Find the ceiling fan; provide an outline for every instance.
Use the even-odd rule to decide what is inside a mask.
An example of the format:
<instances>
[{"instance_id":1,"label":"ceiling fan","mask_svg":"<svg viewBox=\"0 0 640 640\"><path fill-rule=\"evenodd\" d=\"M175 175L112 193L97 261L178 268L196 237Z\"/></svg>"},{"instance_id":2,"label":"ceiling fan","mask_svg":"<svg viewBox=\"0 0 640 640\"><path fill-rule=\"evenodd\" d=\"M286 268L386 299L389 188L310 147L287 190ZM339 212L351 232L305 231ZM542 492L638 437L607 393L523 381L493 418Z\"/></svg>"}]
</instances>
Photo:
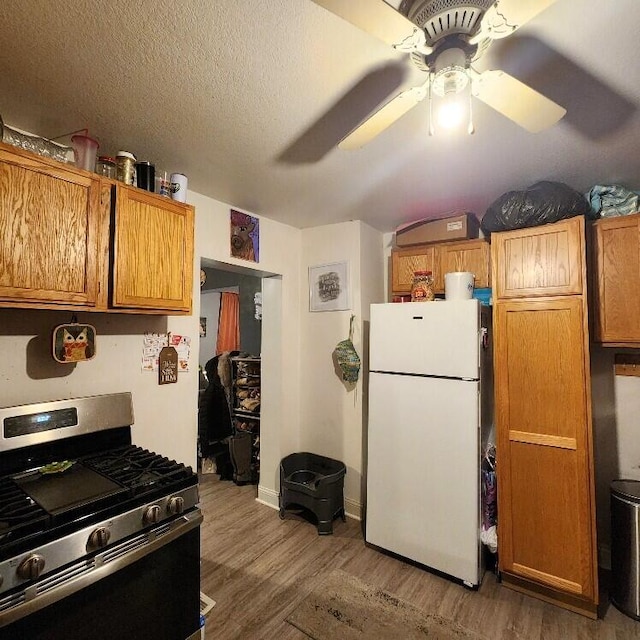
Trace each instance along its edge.
<instances>
[{"instance_id":1,"label":"ceiling fan","mask_svg":"<svg viewBox=\"0 0 640 640\"><path fill-rule=\"evenodd\" d=\"M469 134L474 132L471 103L474 96L531 133L539 132L558 122L566 113L565 109L512 76L500 70L477 71L472 65L485 53L494 40L507 37L557 0L401 0L397 10L384 0L312 0L317 4L390 45L396 50L408 53L410 61L428 76L424 83L400 93L385 104L338 143L341 149L357 149L370 141L424 99L429 98L429 134L434 132L433 99L442 103L443 113L451 118L466 115Z\"/></svg>"}]
</instances>

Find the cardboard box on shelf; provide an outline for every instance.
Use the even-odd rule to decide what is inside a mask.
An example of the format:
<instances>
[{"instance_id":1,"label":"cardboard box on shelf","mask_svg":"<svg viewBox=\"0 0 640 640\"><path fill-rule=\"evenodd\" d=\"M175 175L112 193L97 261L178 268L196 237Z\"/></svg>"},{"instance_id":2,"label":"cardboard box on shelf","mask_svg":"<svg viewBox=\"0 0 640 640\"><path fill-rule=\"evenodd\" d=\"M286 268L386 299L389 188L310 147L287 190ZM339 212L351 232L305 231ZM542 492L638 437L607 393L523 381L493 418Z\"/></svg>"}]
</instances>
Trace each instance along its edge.
<instances>
[{"instance_id":1,"label":"cardboard box on shelf","mask_svg":"<svg viewBox=\"0 0 640 640\"><path fill-rule=\"evenodd\" d=\"M460 211L446 217L435 219L425 219L402 226L396 230L396 246L403 247L427 243L441 242L451 240L461 240L477 238L479 231L479 222L473 212Z\"/></svg>"}]
</instances>

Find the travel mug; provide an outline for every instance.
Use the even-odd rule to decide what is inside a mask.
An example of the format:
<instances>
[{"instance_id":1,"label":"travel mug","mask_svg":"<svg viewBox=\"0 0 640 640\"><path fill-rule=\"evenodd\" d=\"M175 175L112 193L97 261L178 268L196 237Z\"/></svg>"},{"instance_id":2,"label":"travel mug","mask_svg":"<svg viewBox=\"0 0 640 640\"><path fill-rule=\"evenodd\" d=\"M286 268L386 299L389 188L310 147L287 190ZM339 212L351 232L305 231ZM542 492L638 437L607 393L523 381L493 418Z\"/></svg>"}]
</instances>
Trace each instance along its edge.
<instances>
[{"instance_id":1,"label":"travel mug","mask_svg":"<svg viewBox=\"0 0 640 640\"><path fill-rule=\"evenodd\" d=\"M137 187L153 192L155 188L155 169L154 165L147 161L141 161L135 164L136 172Z\"/></svg>"}]
</instances>

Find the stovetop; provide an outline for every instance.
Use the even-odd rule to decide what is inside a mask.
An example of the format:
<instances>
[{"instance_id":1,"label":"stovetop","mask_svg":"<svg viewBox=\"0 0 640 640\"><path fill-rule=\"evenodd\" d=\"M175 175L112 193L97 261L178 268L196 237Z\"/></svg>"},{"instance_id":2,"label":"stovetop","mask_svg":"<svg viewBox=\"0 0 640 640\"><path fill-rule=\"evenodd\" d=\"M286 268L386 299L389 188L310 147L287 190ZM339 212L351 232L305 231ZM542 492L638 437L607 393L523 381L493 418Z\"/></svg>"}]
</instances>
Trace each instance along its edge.
<instances>
[{"instance_id":1,"label":"stovetop","mask_svg":"<svg viewBox=\"0 0 640 640\"><path fill-rule=\"evenodd\" d=\"M142 506L165 502L190 487L197 487L197 474L188 466L132 444L131 425L134 421L131 394L123 393L0 409L0 468L5 473L0 478L0 562L35 546L45 544L97 522L112 520L120 514ZM171 517L172 513L162 513L154 522ZM171 509L180 513L185 501L181 498L180 507ZM143 521L135 530L144 527Z\"/></svg>"},{"instance_id":2,"label":"stovetop","mask_svg":"<svg viewBox=\"0 0 640 640\"><path fill-rule=\"evenodd\" d=\"M197 485L197 475L189 467L134 445L128 445L74 460L66 470L55 473L48 473L39 468L0 478L0 560L36 543L41 544L62 536L76 528L107 518L136 506L154 501L185 488Z\"/></svg>"}]
</instances>

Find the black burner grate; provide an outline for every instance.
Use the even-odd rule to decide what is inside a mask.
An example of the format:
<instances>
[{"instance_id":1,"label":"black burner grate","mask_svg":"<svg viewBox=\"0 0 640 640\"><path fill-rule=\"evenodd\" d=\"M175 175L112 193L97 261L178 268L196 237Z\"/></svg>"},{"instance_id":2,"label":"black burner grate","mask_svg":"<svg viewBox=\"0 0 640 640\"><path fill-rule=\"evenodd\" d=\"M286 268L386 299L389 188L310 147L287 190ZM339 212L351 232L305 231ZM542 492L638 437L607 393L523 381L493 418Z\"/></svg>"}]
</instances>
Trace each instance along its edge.
<instances>
[{"instance_id":1,"label":"black burner grate","mask_svg":"<svg viewBox=\"0 0 640 640\"><path fill-rule=\"evenodd\" d=\"M0 541L35 531L44 529L49 517L47 513L15 484L12 479L8 478L0 478Z\"/></svg>"},{"instance_id":2,"label":"black burner grate","mask_svg":"<svg viewBox=\"0 0 640 640\"><path fill-rule=\"evenodd\" d=\"M191 468L162 456L136 446L130 445L89 457L82 460L84 465L93 469L128 488L132 495L139 495L161 488L181 487L186 483L192 483L194 476Z\"/></svg>"}]
</instances>

